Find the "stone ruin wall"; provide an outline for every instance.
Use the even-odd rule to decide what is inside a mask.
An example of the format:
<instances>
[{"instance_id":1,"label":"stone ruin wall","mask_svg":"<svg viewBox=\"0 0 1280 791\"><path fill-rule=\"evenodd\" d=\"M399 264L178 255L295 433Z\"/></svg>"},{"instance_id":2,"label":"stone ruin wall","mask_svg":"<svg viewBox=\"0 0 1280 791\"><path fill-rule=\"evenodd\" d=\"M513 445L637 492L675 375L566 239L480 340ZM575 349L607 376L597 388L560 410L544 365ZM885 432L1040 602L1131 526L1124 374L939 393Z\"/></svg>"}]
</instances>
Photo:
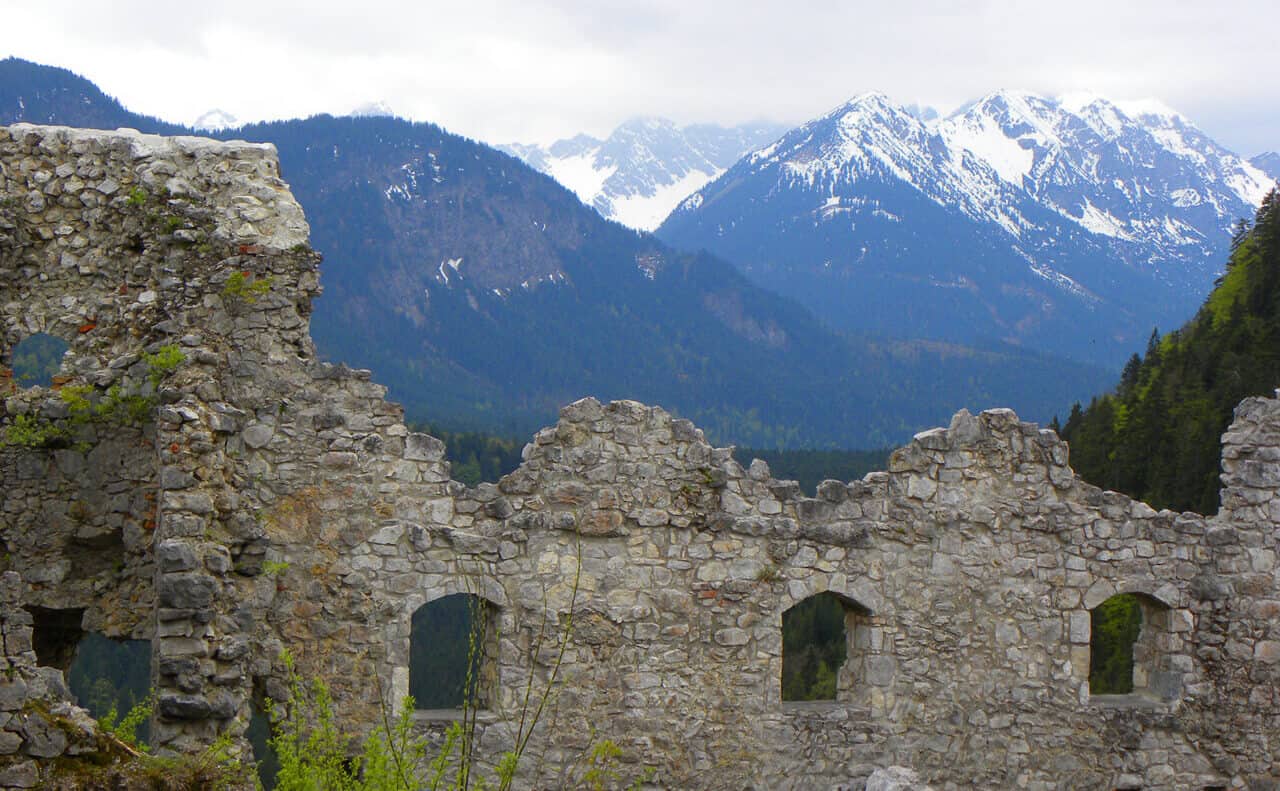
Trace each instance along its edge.
<instances>
[{"instance_id":1,"label":"stone ruin wall","mask_svg":"<svg viewBox=\"0 0 1280 791\"><path fill-rule=\"evenodd\" d=\"M1224 507L1216 518L1160 511L1080 481L1069 468L1065 443L1006 410L964 413L892 454L889 470L849 483L826 481L811 498L757 462L745 470L688 422L634 402L577 401L526 447L523 465L500 482L471 489L451 480L439 440L412 432L367 373L319 362L306 323L320 284L304 221L269 146L17 125L0 131L0 367L23 336L46 331L71 344L62 383L151 393L144 353L178 343L188 361L156 390L157 417L141 426L88 424L72 448L0 451L0 534L22 603L42 622L152 641L158 745L184 752L224 732L242 736L255 700L283 696L285 648L305 675L325 679L353 732L365 732L407 692L410 617L422 604L452 593L475 592L496 607L493 674L480 726L482 756L494 756L511 745L525 688L558 677L521 772L524 786L559 787L593 739L612 738L635 774L651 766L657 786L672 788L859 788L876 768L909 766L935 788L1276 788L1280 774L1280 637L1276 542L1280 519L1280 398L1244 401L1223 443ZM834 703L781 701L781 613L823 590L848 602L849 652ZM1143 593L1148 625L1140 642L1143 695L1089 696L1089 610L1117 592ZM0 420L24 413L58 418L67 407L55 392L11 386ZM234 272L271 282L261 298L244 299L226 284ZM21 714L0 680L0 721ZM26 755L0 732L1 764ZM422 727L438 730L449 715L419 711ZM571 623L562 661L549 648Z\"/></svg>"}]
</instances>

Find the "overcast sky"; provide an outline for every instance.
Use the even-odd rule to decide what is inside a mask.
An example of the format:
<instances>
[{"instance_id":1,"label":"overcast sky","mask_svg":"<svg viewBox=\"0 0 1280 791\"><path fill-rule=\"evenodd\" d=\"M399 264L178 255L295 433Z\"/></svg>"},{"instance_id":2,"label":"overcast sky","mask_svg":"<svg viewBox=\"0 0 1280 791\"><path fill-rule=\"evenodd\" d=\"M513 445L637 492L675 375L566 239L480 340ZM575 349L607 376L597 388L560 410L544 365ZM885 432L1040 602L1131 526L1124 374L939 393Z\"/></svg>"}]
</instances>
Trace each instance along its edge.
<instances>
[{"instance_id":1,"label":"overcast sky","mask_svg":"<svg viewBox=\"0 0 1280 791\"><path fill-rule=\"evenodd\" d=\"M12 55L77 71L136 111L187 123L211 108L223 108L243 121L345 112L368 102L384 101L399 114L489 142L544 141L581 132L602 135L629 116L660 115L682 123L766 119L801 123L862 92L879 89L903 104L917 102L946 110L999 88L1023 88L1050 95L1084 90L1119 99L1160 98L1228 147L1247 155L1280 147L1280 80L1274 79L1280 44L1280 3L1275 0L1074 0L1067 3L825 0L637 0L623 3L606 0L348 0L187 2L171 0L1 0L0 56Z\"/></svg>"}]
</instances>

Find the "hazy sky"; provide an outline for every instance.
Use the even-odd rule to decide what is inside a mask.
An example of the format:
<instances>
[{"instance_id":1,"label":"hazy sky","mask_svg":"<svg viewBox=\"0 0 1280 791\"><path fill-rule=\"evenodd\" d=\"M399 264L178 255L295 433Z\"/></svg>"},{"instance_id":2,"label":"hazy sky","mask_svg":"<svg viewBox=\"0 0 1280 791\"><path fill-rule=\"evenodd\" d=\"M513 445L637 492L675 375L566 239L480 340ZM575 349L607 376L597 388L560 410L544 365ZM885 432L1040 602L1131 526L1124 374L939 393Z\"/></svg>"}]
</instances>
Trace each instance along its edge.
<instances>
[{"instance_id":1,"label":"hazy sky","mask_svg":"<svg viewBox=\"0 0 1280 791\"><path fill-rule=\"evenodd\" d=\"M1280 3L1275 0L1074 0L1070 3L823 0L636 0L632 2L553 0L348 0L183 2L179 0L0 0L0 56L13 55L81 73L133 110L184 123L218 107L245 121L347 111L361 104L385 100L398 114L491 142L545 141L583 131L601 136L629 116L660 115L681 122L804 121L868 89L883 91L899 102L931 104L945 111L998 88L1023 88L1047 94L1086 90L1117 99L1158 98L1187 115L1212 137L1246 155L1280 147L1280 82L1274 78L1280 43Z\"/></svg>"}]
</instances>

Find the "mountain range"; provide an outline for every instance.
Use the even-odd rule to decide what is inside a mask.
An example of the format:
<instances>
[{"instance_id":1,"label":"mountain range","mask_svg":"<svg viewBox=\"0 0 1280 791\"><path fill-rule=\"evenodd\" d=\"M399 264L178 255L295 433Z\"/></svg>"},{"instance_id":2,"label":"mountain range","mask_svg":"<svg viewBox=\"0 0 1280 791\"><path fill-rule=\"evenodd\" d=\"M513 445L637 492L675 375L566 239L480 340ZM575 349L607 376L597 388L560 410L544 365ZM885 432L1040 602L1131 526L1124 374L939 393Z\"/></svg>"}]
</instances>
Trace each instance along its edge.
<instances>
[{"instance_id":1,"label":"mountain range","mask_svg":"<svg viewBox=\"0 0 1280 791\"><path fill-rule=\"evenodd\" d=\"M1119 104L1089 95L1055 99L1001 90L938 120L927 121L879 93L862 95L748 155L681 203L656 232L674 247L706 250L731 260L759 285L795 298L837 328L973 342L998 340L1117 367L1158 326L1177 326L1196 309L1225 262L1235 221L1249 217L1274 181L1262 170L1216 144L1181 115L1153 103Z\"/></svg>"},{"instance_id":2,"label":"mountain range","mask_svg":"<svg viewBox=\"0 0 1280 791\"><path fill-rule=\"evenodd\" d=\"M945 420L955 408L1012 405L1025 415L1047 417L1062 404L1098 391L1110 377L1105 370L1006 347L891 339L834 332L801 306L750 283L729 264L708 254L683 254L651 236L606 220L555 181L502 152L426 124L387 117L320 117L247 126L221 135L275 143L283 171L312 224L312 244L325 255L321 274L326 293L315 305L311 329L323 356L371 369L415 419L447 426L524 433L551 420L561 403L586 395L656 402L700 423L714 440L764 447L871 447L901 441L915 431ZM174 133L187 130L130 113L90 83L65 71L11 59L0 62L0 123L27 121Z\"/></svg>"},{"instance_id":3,"label":"mountain range","mask_svg":"<svg viewBox=\"0 0 1280 791\"><path fill-rule=\"evenodd\" d=\"M605 217L636 229L652 231L683 199L721 173L748 152L768 144L787 130L784 125L762 122L729 127L707 124L678 127L667 119L641 118L621 124L604 140L585 135L559 140L548 146L513 144L498 146L560 182Z\"/></svg>"}]
</instances>

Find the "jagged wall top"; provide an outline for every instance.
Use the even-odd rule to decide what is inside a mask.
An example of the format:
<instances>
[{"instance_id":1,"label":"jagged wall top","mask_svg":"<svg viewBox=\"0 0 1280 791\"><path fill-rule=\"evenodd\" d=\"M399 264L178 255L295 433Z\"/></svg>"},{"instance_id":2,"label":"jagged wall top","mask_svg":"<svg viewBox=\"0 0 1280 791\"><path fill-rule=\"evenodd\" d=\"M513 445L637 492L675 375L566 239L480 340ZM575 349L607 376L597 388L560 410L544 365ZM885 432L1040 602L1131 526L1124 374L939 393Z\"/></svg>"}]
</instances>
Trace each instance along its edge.
<instances>
[{"instance_id":1,"label":"jagged wall top","mask_svg":"<svg viewBox=\"0 0 1280 791\"><path fill-rule=\"evenodd\" d=\"M7 150L0 173L11 179L27 181L26 208L33 212L55 204L78 210L61 196L76 198L88 209L118 200L129 201L134 187L174 198L195 198L211 210L216 239L234 244L255 244L282 250L308 242L309 229L301 208L281 177L276 149L272 144L144 134L131 129L109 131L17 124L0 129L0 142L12 142L28 152L28 157L16 158ZM120 176L131 172L136 180L131 183Z\"/></svg>"}]
</instances>

